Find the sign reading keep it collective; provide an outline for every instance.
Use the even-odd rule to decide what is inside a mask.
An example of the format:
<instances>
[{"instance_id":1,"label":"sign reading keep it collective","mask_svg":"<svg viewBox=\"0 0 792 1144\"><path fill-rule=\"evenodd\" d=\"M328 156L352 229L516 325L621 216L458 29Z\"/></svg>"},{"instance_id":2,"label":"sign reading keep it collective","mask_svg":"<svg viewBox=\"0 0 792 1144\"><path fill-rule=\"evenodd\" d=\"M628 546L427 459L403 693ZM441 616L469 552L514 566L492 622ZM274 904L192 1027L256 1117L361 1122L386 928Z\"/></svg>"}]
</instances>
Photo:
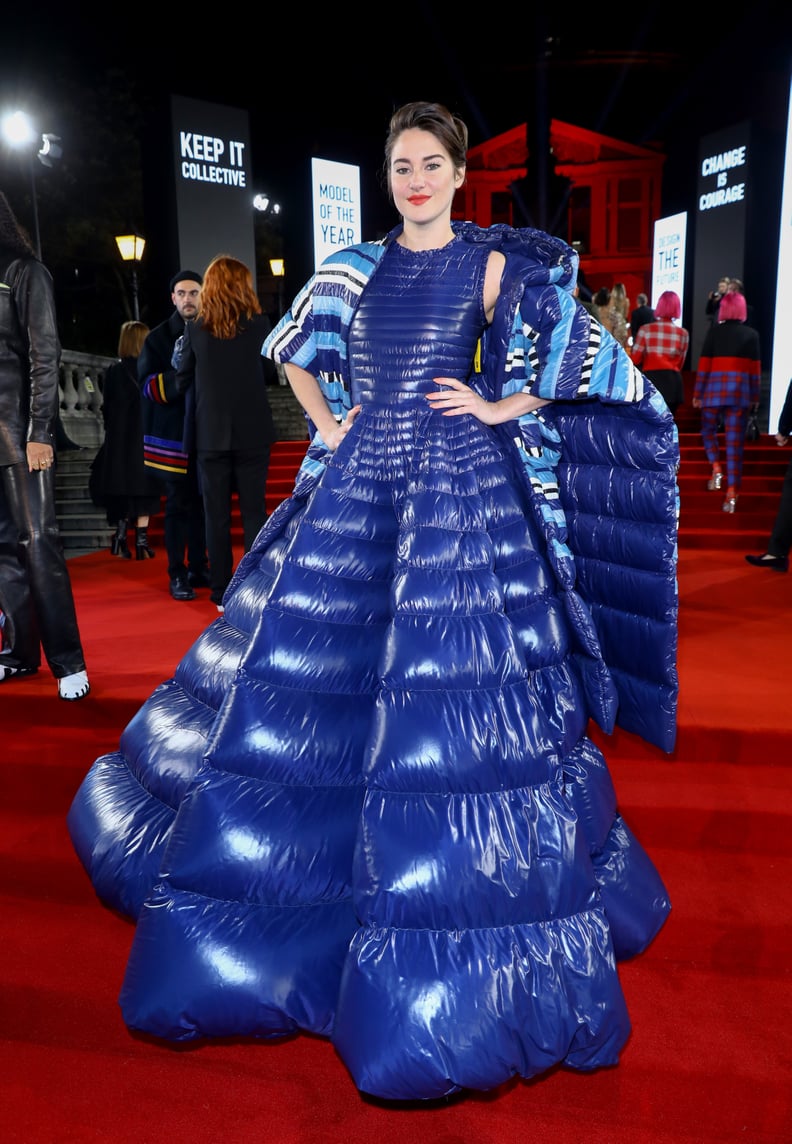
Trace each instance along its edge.
<instances>
[{"instance_id":1,"label":"sign reading keep it collective","mask_svg":"<svg viewBox=\"0 0 792 1144\"><path fill-rule=\"evenodd\" d=\"M314 264L317 269L328 255L361 241L360 178L359 166L312 158L312 198L314 249Z\"/></svg>"},{"instance_id":2,"label":"sign reading keep it collective","mask_svg":"<svg viewBox=\"0 0 792 1144\"><path fill-rule=\"evenodd\" d=\"M171 102L171 124L179 250L178 263L203 273L213 257L220 253L227 253L241 259L256 276L255 247L251 184L251 152L249 136L249 117L247 111L172 95Z\"/></svg>"}]
</instances>

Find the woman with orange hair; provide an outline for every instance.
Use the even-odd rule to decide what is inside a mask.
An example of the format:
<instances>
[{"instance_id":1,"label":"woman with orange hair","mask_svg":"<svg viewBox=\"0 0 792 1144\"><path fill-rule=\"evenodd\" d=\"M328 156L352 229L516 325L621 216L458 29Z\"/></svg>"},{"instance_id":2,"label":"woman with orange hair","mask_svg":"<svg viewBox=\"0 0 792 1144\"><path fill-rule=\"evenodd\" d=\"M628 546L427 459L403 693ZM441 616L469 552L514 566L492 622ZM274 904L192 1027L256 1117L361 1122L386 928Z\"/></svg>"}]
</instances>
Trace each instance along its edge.
<instances>
[{"instance_id":1,"label":"woman with orange hair","mask_svg":"<svg viewBox=\"0 0 792 1144\"><path fill-rule=\"evenodd\" d=\"M271 446L276 433L266 390L265 360L261 354L262 345L271 327L254 291L251 272L245 264L230 255L216 255L205 272L197 317L185 329L176 382L180 391L187 393L192 405L192 428L205 514L211 600L222 611L223 595L234 571L231 528L233 490L237 490L243 526L244 548L248 552L266 519L265 492Z\"/></svg>"}]
</instances>

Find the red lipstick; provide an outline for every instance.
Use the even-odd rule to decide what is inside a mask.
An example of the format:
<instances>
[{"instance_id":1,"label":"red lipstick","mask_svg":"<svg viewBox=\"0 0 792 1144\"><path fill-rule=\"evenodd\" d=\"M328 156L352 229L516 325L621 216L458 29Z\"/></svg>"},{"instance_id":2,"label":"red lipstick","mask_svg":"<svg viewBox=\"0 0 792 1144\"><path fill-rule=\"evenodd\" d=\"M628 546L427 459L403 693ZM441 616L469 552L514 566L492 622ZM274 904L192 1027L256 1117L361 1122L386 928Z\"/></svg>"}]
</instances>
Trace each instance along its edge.
<instances>
[{"instance_id":1,"label":"red lipstick","mask_svg":"<svg viewBox=\"0 0 792 1144\"><path fill-rule=\"evenodd\" d=\"M430 196L426 195L416 195L408 197L408 200L411 204L416 205L421 205L429 200Z\"/></svg>"}]
</instances>

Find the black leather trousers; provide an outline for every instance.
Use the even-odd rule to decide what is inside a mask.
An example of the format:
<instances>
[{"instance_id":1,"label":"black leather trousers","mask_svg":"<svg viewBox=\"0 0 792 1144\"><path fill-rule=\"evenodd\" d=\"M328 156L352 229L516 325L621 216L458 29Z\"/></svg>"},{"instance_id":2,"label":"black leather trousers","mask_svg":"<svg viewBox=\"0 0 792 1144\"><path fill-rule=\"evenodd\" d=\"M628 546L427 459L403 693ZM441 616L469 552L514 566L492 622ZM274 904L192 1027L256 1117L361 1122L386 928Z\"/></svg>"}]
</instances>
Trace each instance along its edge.
<instances>
[{"instance_id":1,"label":"black leather trousers","mask_svg":"<svg viewBox=\"0 0 792 1144\"><path fill-rule=\"evenodd\" d=\"M28 472L27 462L0 467L0 606L5 614L4 653L0 662L23 668L38 668L42 650L54 677L58 679L86 668L71 585L55 511L55 479L52 465L45 471Z\"/></svg>"}]
</instances>

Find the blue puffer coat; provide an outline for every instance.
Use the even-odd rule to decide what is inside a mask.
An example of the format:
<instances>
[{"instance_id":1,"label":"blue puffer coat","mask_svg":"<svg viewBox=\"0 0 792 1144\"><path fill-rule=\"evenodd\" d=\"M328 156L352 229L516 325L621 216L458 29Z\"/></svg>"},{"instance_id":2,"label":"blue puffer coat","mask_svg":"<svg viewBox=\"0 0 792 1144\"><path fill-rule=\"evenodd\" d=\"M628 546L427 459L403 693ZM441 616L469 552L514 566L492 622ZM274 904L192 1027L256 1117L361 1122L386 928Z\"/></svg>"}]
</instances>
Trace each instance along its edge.
<instances>
[{"instance_id":1,"label":"blue puffer coat","mask_svg":"<svg viewBox=\"0 0 792 1144\"><path fill-rule=\"evenodd\" d=\"M673 745L676 696L676 431L667 409L626 355L570 296L577 260L567 246L536 232L464 226L443 258L395 270L390 244L365 244L329 258L264 344L268 355L313 370L340 416L352 402L356 378L347 354L354 315L358 332L395 312L389 290L414 273L417 348L404 336L398 353L416 376L390 405L374 383L352 430L334 455L315 437L290 497L270 519L228 586L225 615L209 628L126 728L118 751L96 760L76 796L68 820L74 845L102 901L139 919L120 1002L128 1025L173 1040L234 1034L276 1038L300 1029L331 1037L360 1089L388 1099L431 1098L466 1087L489 1089L516 1074L531 1076L559 1062L581 1070L614 1063L630 1030L614 962L644 949L670 910L662 880L619 814L604 759L585 733L590 717L609 731L616 721L669 751ZM463 291L491 246L507 255L500 303L480 342L471 382L490 399L528 387L555 403L506 426L488 427L469 417L445 419L422 402L420 369L471 359L483 322L480 295ZM459 323L453 338L420 334Z\"/></svg>"}]
</instances>

